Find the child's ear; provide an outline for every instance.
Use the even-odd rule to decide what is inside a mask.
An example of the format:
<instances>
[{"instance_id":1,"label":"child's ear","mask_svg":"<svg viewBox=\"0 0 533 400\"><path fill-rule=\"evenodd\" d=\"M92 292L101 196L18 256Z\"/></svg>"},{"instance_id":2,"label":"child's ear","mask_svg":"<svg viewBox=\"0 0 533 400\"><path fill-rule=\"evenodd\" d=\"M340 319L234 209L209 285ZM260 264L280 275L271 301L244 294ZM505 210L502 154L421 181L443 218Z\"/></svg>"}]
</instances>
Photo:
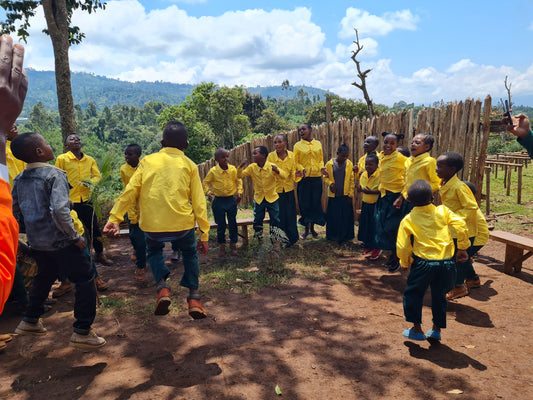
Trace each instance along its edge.
<instances>
[{"instance_id":1,"label":"child's ear","mask_svg":"<svg viewBox=\"0 0 533 400\"><path fill-rule=\"evenodd\" d=\"M185 145L184 146L182 150L186 150L189 146L189 141L187 140Z\"/></svg>"}]
</instances>

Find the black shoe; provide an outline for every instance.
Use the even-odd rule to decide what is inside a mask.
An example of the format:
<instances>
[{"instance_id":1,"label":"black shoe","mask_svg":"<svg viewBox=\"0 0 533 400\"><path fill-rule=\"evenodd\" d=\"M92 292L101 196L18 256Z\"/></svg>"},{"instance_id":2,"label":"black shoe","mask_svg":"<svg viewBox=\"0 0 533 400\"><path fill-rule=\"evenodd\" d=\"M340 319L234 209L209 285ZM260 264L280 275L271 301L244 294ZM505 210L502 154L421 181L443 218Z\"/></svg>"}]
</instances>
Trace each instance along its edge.
<instances>
[{"instance_id":1,"label":"black shoe","mask_svg":"<svg viewBox=\"0 0 533 400\"><path fill-rule=\"evenodd\" d=\"M389 266L388 271L389 273L393 273L399 270L400 269L400 265L398 260L393 260L391 264Z\"/></svg>"}]
</instances>

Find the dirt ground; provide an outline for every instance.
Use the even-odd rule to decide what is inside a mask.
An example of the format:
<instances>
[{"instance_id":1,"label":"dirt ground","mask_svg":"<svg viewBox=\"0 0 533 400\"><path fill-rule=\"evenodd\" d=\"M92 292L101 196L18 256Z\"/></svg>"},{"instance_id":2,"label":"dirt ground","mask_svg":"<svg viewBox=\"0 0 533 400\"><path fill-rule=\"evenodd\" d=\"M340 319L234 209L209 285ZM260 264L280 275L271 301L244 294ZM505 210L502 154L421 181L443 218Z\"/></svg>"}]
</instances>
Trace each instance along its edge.
<instances>
[{"instance_id":1,"label":"dirt ground","mask_svg":"<svg viewBox=\"0 0 533 400\"><path fill-rule=\"evenodd\" d=\"M144 311L129 312L99 311L93 328L107 340L107 345L96 351L84 351L67 346L71 332L73 293L63 296L43 320L49 334L40 338L16 336L0 356L0 398L13 400L30 399L277 399L529 399L533 399L533 259L528 260L520 274L513 276L503 274L504 245L491 241L481 252L474 265L482 280L482 288L472 290L471 295L449 304L448 325L441 344L405 340L400 333L410 325L403 318L402 297L406 276L399 273L389 274L381 264L367 262L356 248L346 249L331 268L344 271L356 284L346 284L325 276L321 279L311 279L296 274L288 285L265 289L245 298L239 293L211 290L204 294L203 303L209 314L205 320L191 321L186 312L185 291L178 288L177 279L181 276L182 264L173 269L173 307L170 315L158 317L151 314L156 294L153 285L138 286L133 283L129 240L122 238L112 242L110 252L115 262L113 266L98 269L111 286L106 299L134 298L145 303ZM20 318L9 304L0 320L0 332L13 332ZM431 328L431 311L427 297L423 313L423 329ZM291 251L309 252L320 242L309 240ZM213 261L213 254L201 259L202 266ZM276 385L282 391L281 396L276 394Z\"/></svg>"}]
</instances>

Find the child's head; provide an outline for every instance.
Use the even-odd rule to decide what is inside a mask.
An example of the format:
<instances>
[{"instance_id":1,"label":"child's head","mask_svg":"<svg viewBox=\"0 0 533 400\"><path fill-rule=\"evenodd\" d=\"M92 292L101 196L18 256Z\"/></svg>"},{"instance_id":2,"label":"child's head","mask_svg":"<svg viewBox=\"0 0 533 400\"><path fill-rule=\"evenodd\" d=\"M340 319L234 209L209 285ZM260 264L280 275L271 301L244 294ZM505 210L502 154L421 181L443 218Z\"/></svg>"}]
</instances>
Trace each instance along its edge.
<instances>
[{"instance_id":1,"label":"child's head","mask_svg":"<svg viewBox=\"0 0 533 400\"><path fill-rule=\"evenodd\" d=\"M83 145L81 140L79 136L75 133L73 133L66 137L65 143L67 150L72 151L76 151L80 150Z\"/></svg>"},{"instance_id":2,"label":"child's head","mask_svg":"<svg viewBox=\"0 0 533 400\"><path fill-rule=\"evenodd\" d=\"M308 141L310 141L311 140L312 128L310 124L308 123L305 123L301 124L298 130L299 136L300 134L301 139Z\"/></svg>"},{"instance_id":3,"label":"child's head","mask_svg":"<svg viewBox=\"0 0 533 400\"><path fill-rule=\"evenodd\" d=\"M416 135L413 139L411 143L411 156L415 157L431 150L433 147L435 140L433 136L426 133L421 133Z\"/></svg>"},{"instance_id":4,"label":"child's head","mask_svg":"<svg viewBox=\"0 0 533 400\"><path fill-rule=\"evenodd\" d=\"M126 162L128 164L133 167L137 167L140 157L142 153L142 148L137 144L129 144L125 149L124 153Z\"/></svg>"},{"instance_id":5,"label":"child's head","mask_svg":"<svg viewBox=\"0 0 533 400\"><path fill-rule=\"evenodd\" d=\"M266 160L268 156L268 149L264 146L258 146L254 148L252 156L253 156L253 161L259 165L262 166L264 165Z\"/></svg>"},{"instance_id":6,"label":"child's head","mask_svg":"<svg viewBox=\"0 0 533 400\"><path fill-rule=\"evenodd\" d=\"M20 135L14 138L11 144L11 149L14 157L27 163L40 162L46 162L54 159L54 154L52 148L40 134L29 132Z\"/></svg>"},{"instance_id":7,"label":"child's head","mask_svg":"<svg viewBox=\"0 0 533 400\"><path fill-rule=\"evenodd\" d=\"M340 145L337 150L337 162L340 164L344 164L344 162L348 159L349 155L349 150L348 146L344 143Z\"/></svg>"},{"instance_id":8,"label":"child's head","mask_svg":"<svg viewBox=\"0 0 533 400\"><path fill-rule=\"evenodd\" d=\"M398 141L404 138L404 135L402 134L383 132L382 135L384 137L383 150L384 155L389 155L393 153L397 149L398 145Z\"/></svg>"},{"instance_id":9,"label":"child's head","mask_svg":"<svg viewBox=\"0 0 533 400\"><path fill-rule=\"evenodd\" d=\"M220 148L215 151L214 156L215 160L223 170L228 168L229 160L229 151L223 148Z\"/></svg>"},{"instance_id":10,"label":"child's head","mask_svg":"<svg viewBox=\"0 0 533 400\"><path fill-rule=\"evenodd\" d=\"M477 192L475 185L471 182L467 181L463 181L470 190L475 197L476 194L476 190Z\"/></svg>"},{"instance_id":11,"label":"child's head","mask_svg":"<svg viewBox=\"0 0 533 400\"><path fill-rule=\"evenodd\" d=\"M288 144L288 140L286 136L282 134L279 134L274 137L274 147L276 151L282 151L286 150Z\"/></svg>"},{"instance_id":12,"label":"child's head","mask_svg":"<svg viewBox=\"0 0 533 400\"><path fill-rule=\"evenodd\" d=\"M173 120L173 121L168 121L163 130L163 137L160 144L164 147L172 147L176 148L180 150L184 150L189 146L188 137L188 133L186 128L181 122Z\"/></svg>"},{"instance_id":13,"label":"child's head","mask_svg":"<svg viewBox=\"0 0 533 400\"><path fill-rule=\"evenodd\" d=\"M412 183L407 192L407 200L415 206L415 207L427 205L431 203L433 199L433 195L431 185L425 180L420 179Z\"/></svg>"},{"instance_id":14,"label":"child's head","mask_svg":"<svg viewBox=\"0 0 533 400\"><path fill-rule=\"evenodd\" d=\"M375 151L379 144L379 138L375 136L369 136L365 138L363 145L363 149L365 153L370 153L374 151Z\"/></svg>"},{"instance_id":15,"label":"child's head","mask_svg":"<svg viewBox=\"0 0 533 400\"><path fill-rule=\"evenodd\" d=\"M438 176L445 181L447 181L463 168L464 164L463 157L459 153L453 152L446 152L437 157L437 167L436 171Z\"/></svg>"},{"instance_id":16,"label":"child's head","mask_svg":"<svg viewBox=\"0 0 533 400\"><path fill-rule=\"evenodd\" d=\"M396 150L400 153L406 157L410 157L411 155L410 149L405 146L398 146Z\"/></svg>"},{"instance_id":17,"label":"child's head","mask_svg":"<svg viewBox=\"0 0 533 400\"><path fill-rule=\"evenodd\" d=\"M379 165L379 159L377 155L373 153L369 154L365 157L365 169L367 172L368 176L371 176L377 169Z\"/></svg>"}]
</instances>

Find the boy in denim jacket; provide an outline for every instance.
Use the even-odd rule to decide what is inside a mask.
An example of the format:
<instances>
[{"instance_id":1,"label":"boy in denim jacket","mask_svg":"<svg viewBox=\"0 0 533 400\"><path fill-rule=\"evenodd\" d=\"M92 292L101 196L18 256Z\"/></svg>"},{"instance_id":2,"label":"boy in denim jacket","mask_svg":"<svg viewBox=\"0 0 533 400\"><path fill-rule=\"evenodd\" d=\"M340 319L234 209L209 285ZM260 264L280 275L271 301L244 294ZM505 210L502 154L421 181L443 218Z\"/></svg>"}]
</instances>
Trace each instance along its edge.
<instances>
[{"instance_id":1,"label":"boy in denim jacket","mask_svg":"<svg viewBox=\"0 0 533 400\"><path fill-rule=\"evenodd\" d=\"M107 342L91 329L96 313L96 291L94 281L94 273L89 262L84 256L82 252L86 245L85 240L75 230L70 213L69 204L69 184L65 172L47 163L54 158L53 150L41 135L34 133L24 133L13 140L11 147L14 156L28 164L25 170L15 178L13 188L13 212L20 225L25 227L27 238L38 267L38 272L34 279L30 300L23 319L16 328L15 333L25 335L45 335L46 330L39 318L44 312L43 304L48 295L52 285L58 275L66 275L76 288L74 310L74 331L70 339L70 346L82 348L99 348Z\"/></svg>"}]
</instances>

